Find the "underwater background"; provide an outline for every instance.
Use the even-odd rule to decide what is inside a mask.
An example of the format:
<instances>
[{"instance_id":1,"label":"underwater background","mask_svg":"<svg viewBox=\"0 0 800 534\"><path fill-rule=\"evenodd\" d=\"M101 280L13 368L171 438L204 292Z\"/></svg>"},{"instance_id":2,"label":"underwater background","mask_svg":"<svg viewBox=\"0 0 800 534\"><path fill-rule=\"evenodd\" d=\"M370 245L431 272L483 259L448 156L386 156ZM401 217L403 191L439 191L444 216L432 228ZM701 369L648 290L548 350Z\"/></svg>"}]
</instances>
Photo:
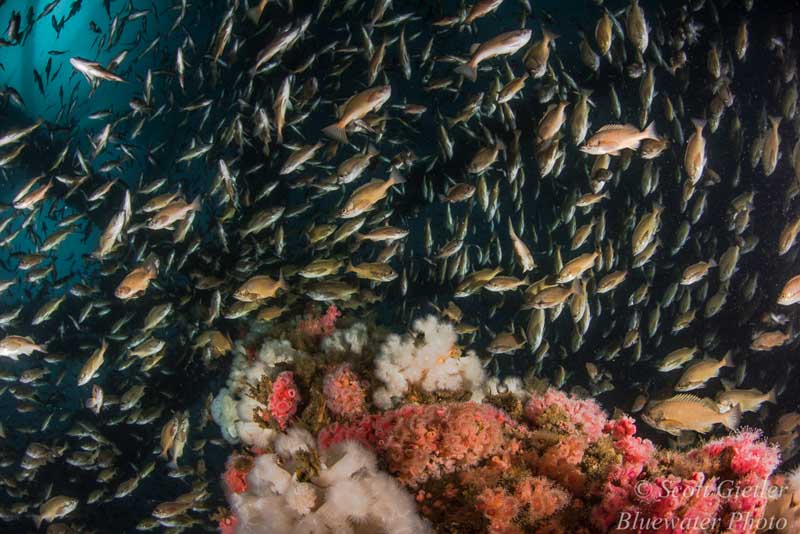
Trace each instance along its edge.
<instances>
[{"instance_id":1,"label":"underwater background","mask_svg":"<svg viewBox=\"0 0 800 534\"><path fill-rule=\"evenodd\" d=\"M312 76L318 78L320 103L283 133L294 147L323 140L319 132L335 119L334 106L367 87L366 61L359 52L342 76L330 74L342 59L324 47L358 47L373 1L355 2L345 15L337 12L345 2L332 0L319 18L319 1L270 2L258 27L241 18L245 7L234 1L61 1L39 20L49 2L0 1L0 21L20 13L21 40L7 38L0 50L0 86L14 89L23 102L2 93L2 131L45 122L25 139L26 147L14 162L2 168L1 218L13 218L0 237L22 231L0 249L0 280L17 279L0 297L0 312L21 311L3 330L46 343L51 363L38 356L0 360L4 393L0 395L3 521L0 532L34 532L31 516L46 493L70 493L82 501L98 487L97 472L54 461L21 478L20 460L32 441L76 449L83 440L68 432L80 421L97 427L114 451L117 484L134 476L153 460L156 466L129 496L80 505L71 517L87 532L132 532L157 504L192 488L156 458L160 428L173 413L188 409L194 422L227 379L229 363L224 357L209 363L193 345L210 296L196 289L193 271L242 282L246 259L274 277L319 256L306 241L309 225L331 223L347 192L320 193L297 178L322 178L332 167L319 165L287 177L277 173L290 151L277 145L265 151L254 136L241 146L222 140L234 116L250 123L257 102L268 108L285 74L319 52L313 66L296 74L296 89ZM676 377L655 370L653 363L677 348L695 346L715 360L730 349L746 371L738 387L780 391L779 403L744 415L743 424L770 431L779 416L799 409L796 340L764 353L748 349L786 281L798 273L798 246L779 257L776 252L780 229L800 213L791 190L797 179L791 161L798 119L783 121L781 155L775 172L768 177L750 163L750 147L765 129L766 115L781 114L786 61L797 61L798 44L791 34L782 40L784 62L768 46L795 24L800 2L757 0L748 12L739 1L667 2L641 0L653 33L667 35L682 9L703 27L679 76L656 70L656 95L649 117L671 144L656 161L659 183L643 193L643 159L635 158L612 178L614 195L603 201L606 231L620 255L629 255L632 218L662 204L659 250L645 268L630 269L624 288L597 298L590 329L576 344L568 312L545 326L550 349L544 357L526 349L486 357L486 368L502 376L532 373L548 381L565 369L564 387L595 397L608 411L629 409L639 393L652 398L669 396ZM507 141L511 137L500 113L484 115L481 126L447 127L455 143L452 159L442 157L437 128L460 111L470 93L488 90L494 75L507 78L499 59L464 89L425 90L427 82L452 75L449 62L426 75L414 60L411 79L404 79L393 48L387 52L382 72L393 89L387 107L404 103L424 104L428 111L406 126L389 120L369 177L387 179L392 156L407 150L416 162L401 171L407 182L385 202L386 220L410 231L392 265L408 279L406 291L398 280L385 284L359 283L376 295L357 312L391 330L404 331L412 319L446 306L460 280L444 278L425 245L426 222L433 229L436 250L449 240L455 226L469 216L466 249L479 249L510 273L516 271L507 220L522 226L538 266L530 281L554 272L554 248L567 258L576 216L582 225L592 217L573 205L588 174L586 158L570 146L560 176L539 177L531 135L547 106L536 97L542 83L556 84L555 94L575 104L577 94L561 76L565 72L580 89L591 90L590 132L609 122L640 125L639 83L603 59L596 73L581 62L579 47L582 33L591 36L603 8L590 1L536 1L527 14L523 2L508 0L469 30L433 29L431 22L459 11L460 2L392 1L390 14L414 13L397 27L373 28L373 44L404 29L411 58L419 57L431 35L436 35L431 55L467 57L470 46L524 25L539 40L542 24L559 35L550 54L555 81L529 83L513 105L526 178L517 201L500 170L494 168L491 181L501 181L497 215L491 220L475 201L447 204L432 198L463 179L465 166L490 133ZM146 425L128 421L112 406L96 415L84 408L89 389L74 384L85 359L116 322L132 338L148 310L167 301L174 307L158 337L166 341L164 359L150 371L126 367L125 341L113 342L100 376L106 394L120 394L135 384L147 385L141 407L159 411ZM682 96L682 138L692 134L691 117L705 116L712 93L705 57L713 42L727 47L725 60L736 68L729 87L736 99L707 143L708 164L720 181L698 192L681 211L683 146L660 102L663 95ZM162 192L179 190L188 202L199 195L204 201L185 242L173 243L170 233L137 232L118 256L100 262L90 256L124 197L164 177ZM722 310L704 318L702 304L724 286L713 273L691 290L690 305L700 310L689 327L673 335L670 330L683 289L669 306L663 297L686 265L718 256L733 244L744 246ZM481 353L497 332L524 329L521 291L475 295L456 301L470 324L480 327L462 343ZM188 446L181 464L194 465L203 458L211 496L208 511L226 504L217 480L229 452L212 422L201 430L193 423L190 442L218 440L195 452ZM263 74L247 78L253 59L277 30L310 15L313 19L304 37ZM238 194L251 199L272 179L278 182L274 191L256 203L242 202L232 219L221 220L228 207L212 190L219 178L218 159L236 160ZM157 254L162 265L154 287L137 300L120 301L113 294L124 272L141 262L147 252ZM85 213L60 246L46 253L43 265L54 269L42 280L31 284L19 266L21 255L34 253L62 220ZM265 234L242 240L237 233L256 212L272 206L286 206L282 226L286 241L279 247ZM101 82L95 89L68 61L75 56L107 64L124 49L128 54L115 72L127 83ZM12 207L16 195L33 176L56 185L29 222ZM228 11L236 12L235 47L215 62L212 48ZM731 202L751 190L754 194L749 225L741 234L730 229ZM733 62L730 44L742 19L747 18L751 43L746 62ZM335 251L355 264L374 260L374 248L343 245ZM215 326L235 340L249 329L246 319L219 319ZM30 324L43 303L65 296L56 313L41 325ZM698 211L685 246L671 254L678 227ZM108 148L93 159L90 141L113 122ZM174 65L179 47L187 60L185 90L178 86ZM32 385L17 381L25 370L44 367L50 372ZM586 362L594 362L609 378L602 386L586 377ZM670 436L641 424L640 435L666 446ZM178 161L195 144L212 145L207 155L184 162ZM637 358L620 344L632 329L639 329ZM76 193L56 177L89 176ZM628 2L605 1L602 6L622 19ZM370 135L355 135L348 154L368 148ZM100 201L88 201L90 193L110 180L116 182ZM619 95L621 118L615 117L608 96L612 84ZM87 299L70 293L77 283L97 289ZM131 99L146 99L149 110L141 115L132 110ZM797 314L789 307L784 330L794 334ZM758 288L749 299L742 288L757 275ZM647 284L647 297L632 305L630 296ZM303 296L288 302L298 314L305 308ZM731 131L734 114L742 124L738 139ZM89 301L96 302L84 321L77 321ZM509 60L517 74L523 72L518 58ZM10 511L21 502L31 506L20 513ZM63 150L68 154L61 165L52 165ZM189 525L188 532L214 526Z\"/></svg>"}]
</instances>

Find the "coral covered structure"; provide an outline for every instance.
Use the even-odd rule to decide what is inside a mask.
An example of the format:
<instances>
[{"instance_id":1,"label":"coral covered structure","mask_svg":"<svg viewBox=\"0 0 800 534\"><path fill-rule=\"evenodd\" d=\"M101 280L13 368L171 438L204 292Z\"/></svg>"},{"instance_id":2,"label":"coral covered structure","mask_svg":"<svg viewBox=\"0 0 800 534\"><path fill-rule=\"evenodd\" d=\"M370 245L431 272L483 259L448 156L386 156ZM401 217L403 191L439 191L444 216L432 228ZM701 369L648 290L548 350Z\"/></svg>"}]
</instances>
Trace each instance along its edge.
<instances>
[{"instance_id":1,"label":"coral covered structure","mask_svg":"<svg viewBox=\"0 0 800 534\"><path fill-rule=\"evenodd\" d=\"M656 447L651 441L636 436L636 421L624 415L610 419L597 402L554 390L527 392L519 379L507 378L502 389L496 379L487 379L475 353L462 353L451 326L432 317L417 321L411 334L369 341L366 328L358 324L324 333L301 322L287 339L266 338L255 358L236 361L227 386L216 400L215 418L231 441L240 441L245 448L233 454L223 479L232 512L219 523L224 531L247 533L409 532L476 533L597 533L621 531L667 534L714 532L741 534L756 532L766 518L767 509L789 515L791 504L774 503L766 490L779 463L779 448L765 442L758 431L745 430L680 452ZM374 360L368 359L369 345L376 346Z\"/></svg>"}]
</instances>

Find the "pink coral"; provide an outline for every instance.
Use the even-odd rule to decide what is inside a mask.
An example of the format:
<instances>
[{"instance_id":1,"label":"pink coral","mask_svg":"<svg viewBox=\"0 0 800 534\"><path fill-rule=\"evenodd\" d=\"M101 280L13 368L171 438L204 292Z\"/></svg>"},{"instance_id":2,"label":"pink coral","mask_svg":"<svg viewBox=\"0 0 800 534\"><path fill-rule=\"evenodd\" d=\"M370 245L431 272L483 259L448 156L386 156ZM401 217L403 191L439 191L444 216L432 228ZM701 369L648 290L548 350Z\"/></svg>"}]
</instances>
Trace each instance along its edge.
<instances>
[{"instance_id":1,"label":"pink coral","mask_svg":"<svg viewBox=\"0 0 800 534\"><path fill-rule=\"evenodd\" d=\"M318 444L321 449L326 449L342 441L351 440L357 441L366 447L374 450L376 441L374 429L374 425L379 416L366 416L353 423L346 424L342 424L335 422L323 428L317 436Z\"/></svg>"},{"instance_id":2,"label":"pink coral","mask_svg":"<svg viewBox=\"0 0 800 534\"><path fill-rule=\"evenodd\" d=\"M335 305L331 304L323 315L319 316L312 314L307 314L298 324L297 328L299 332L308 337L313 338L328 337L335 329L335 325L337 318L341 316L341 313Z\"/></svg>"},{"instance_id":3,"label":"pink coral","mask_svg":"<svg viewBox=\"0 0 800 534\"><path fill-rule=\"evenodd\" d=\"M776 446L763 441L761 431L745 429L734 434L709 442L702 448L702 452L713 458L720 456L727 448L732 454L730 465L733 472L740 476L752 473L761 478L766 478L776 469L780 462L780 449Z\"/></svg>"},{"instance_id":4,"label":"pink coral","mask_svg":"<svg viewBox=\"0 0 800 534\"><path fill-rule=\"evenodd\" d=\"M520 505L519 501L510 495L501 488L486 488L477 497L477 509L482 512L489 522L489 532L493 534L505 534L511 526L511 523L519 511Z\"/></svg>"},{"instance_id":5,"label":"pink coral","mask_svg":"<svg viewBox=\"0 0 800 534\"><path fill-rule=\"evenodd\" d=\"M270 416L276 420L281 430L285 430L287 423L296 413L300 398L299 392L294 380L294 374L290 371L284 371L277 376L272 385L272 389L269 398L268 409Z\"/></svg>"},{"instance_id":6,"label":"pink coral","mask_svg":"<svg viewBox=\"0 0 800 534\"><path fill-rule=\"evenodd\" d=\"M421 405L407 405L380 415L367 417L348 425L331 425L322 430L319 435L320 447L325 448L346 439L356 439L363 443L368 443L386 459L390 469L402 482L414 486L432 477L437 477L474 465L480 461L502 451L504 442L503 429L509 418L503 411L488 405L466 402L460 403Z\"/></svg>"},{"instance_id":7,"label":"pink coral","mask_svg":"<svg viewBox=\"0 0 800 534\"><path fill-rule=\"evenodd\" d=\"M610 434L612 439L617 440L632 436L636 433L636 426L635 421L630 417L624 416L617 419L607 422L603 428L603 432Z\"/></svg>"},{"instance_id":8,"label":"pink coral","mask_svg":"<svg viewBox=\"0 0 800 534\"><path fill-rule=\"evenodd\" d=\"M556 444L548 448L539 459L536 466L540 474L550 477L574 493L581 494L585 490L586 476L581 470L580 465L587 446L587 440L577 437L566 437Z\"/></svg>"},{"instance_id":9,"label":"pink coral","mask_svg":"<svg viewBox=\"0 0 800 534\"><path fill-rule=\"evenodd\" d=\"M636 432L636 425L632 418L625 416L607 423L604 427L604 432L608 433L614 441L614 446L623 456L623 460L628 463L634 465L642 465L650 461L653 457L656 451L655 446L649 440L633 436Z\"/></svg>"},{"instance_id":10,"label":"pink coral","mask_svg":"<svg viewBox=\"0 0 800 534\"><path fill-rule=\"evenodd\" d=\"M562 391L550 388L542 395L532 395L525 407L525 415L536 427L546 423L553 424L552 417L544 417L554 410L564 415L567 419L558 421L557 425L559 431L571 434L577 431L584 433L591 442L596 440L602 433L607 417L602 408L593 399L579 399L573 395L569 396Z\"/></svg>"},{"instance_id":11,"label":"pink coral","mask_svg":"<svg viewBox=\"0 0 800 534\"><path fill-rule=\"evenodd\" d=\"M438 477L445 473L452 472L458 468L471 466L483 458L500 451L503 441L501 425L489 408L472 403L462 404L415 406L406 406L396 411L392 428L379 443L379 447L387 460L391 471L395 473L401 481L414 486L432 477Z\"/></svg>"},{"instance_id":12,"label":"pink coral","mask_svg":"<svg viewBox=\"0 0 800 534\"><path fill-rule=\"evenodd\" d=\"M352 418L361 415L365 410L366 391L354 373L346 363L339 366L325 376L323 383L323 391L327 406L333 414L348 418Z\"/></svg>"},{"instance_id":13,"label":"pink coral","mask_svg":"<svg viewBox=\"0 0 800 534\"><path fill-rule=\"evenodd\" d=\"M521 502L528 506L528 518L532 523L549 517L561 510L570 502L571 497L569 493L549 479L541 476L523 478L516 487L515 497Z\"/></svg>"}]
</instances>

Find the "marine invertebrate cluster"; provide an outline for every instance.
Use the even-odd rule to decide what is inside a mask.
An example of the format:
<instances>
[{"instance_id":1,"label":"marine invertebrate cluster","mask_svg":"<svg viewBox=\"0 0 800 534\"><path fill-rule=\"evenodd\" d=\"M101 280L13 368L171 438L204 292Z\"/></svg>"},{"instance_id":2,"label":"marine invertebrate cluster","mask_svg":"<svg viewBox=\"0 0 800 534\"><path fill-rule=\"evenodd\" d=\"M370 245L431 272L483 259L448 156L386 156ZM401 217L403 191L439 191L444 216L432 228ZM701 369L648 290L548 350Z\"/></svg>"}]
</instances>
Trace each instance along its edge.
<instances>
[{"instance_id":1,"label":"marine invertebrate cluster","mask_svg":"<svg viewBox=\"0 0 800 534\"><path fill-rule=\"evenodd\" d=\"M351 418L362 414L366 407L366 391L358 377L347 364L342 364L327 374L323 381L323 393L325 397L327 407L336 415L347 418Z\"/></svg>"},{"instance_id":2,"label":"marine invertebrate cluster","mask_svg":"<svg viewBox=\"0 0 800 534\"><path fill-rule=\"evenodd\" d=\"M486 378L480 361L475 353L470 351L463 355L461 349L457 347L455 330L451 324L439 321L434 315L414 321L412 330L415 336L389 336L383 345L375 363L375 377L383 383L374 393L373 401L380 408L387 409L399 403L415 383L425 392L464 390L469 393L472 400L480 400L483 395L481 387Z\"/></svg>"},{"instance_id":3,"label":"marine invertebrate cluster","mask_svg":"<svg viewBox=\"0 0 800 534\"><path fill-rule=\"evenodd\" d=\"M313 312L308 314L298 322L298 330L302 332L306 336L315 338L320 337L327 337L334 331L337 318L341 316L341 313L335 305L331 304L324 314L318 316L313 314Z\"/></svg>"},{"instance_id":4,"label":"marine invertebrate cluster","mask_svg":"<svg viewBox=\"0 0 800 534\"><path fill-rule=\"evenodd\" d=\"M312 436L308 432L294 428L277 437L274 443L275 452L256 455L252 460L244 492L239 485L232 486L225 484L233 516L222 530L234 524L238 532L273 534L353 532L353 525L358 525L358 532L395 532L399 534L425 533L431 531L430 526L418 515L412 497L387 474L378 470L375 455L354 442L345 442L326 451L317 451Z\"/></svg>"},{"instance_id":5,"label":"marine invertebrate cluster","mask_svg":"<svg viewBox=\"0 0 800 534\"><path fill-rule=\"evenodd\" d=\"M668 533L703 532L703 525L716 525L733 534L750 534L768 509L769 495L757 493L780 464L778 447L766 443L758 432L745 430L683 452L661 449L638 435L635 421L627 415L610 418L597 402L555 390L527 391L519 379L508 377L502 384L471 368L478 360L475 354L460 355L452 327L433 317L415 322L413 336L390 336L381 343L371 367L363 358L357 366L344 360L354 343L362 349L371 345L362 325L332 331L326 338L332 345L306 343L315 333L294 341L301 347L317 347L314 357L298 349L288 340L266 339L252 361L241 355L216 403L224 432L230 431L223 416L235 405L235 432L246 449L233 454L222 478L232 512L219 525L224 532L405 532L418 531L515 533L532 532L609 532L628 527L634 531Z\"/></svg>"},{"instance_id":6,"label":"marine invertebrate cluster","mask_svg":"<svg viewBox=\"0 0 800 534\"><path fill-rule=\"evenodd\" d=\"M579 399L555 389L548 389L544 394L531 397L525 406L525 415L535 425L565 432L580 432L586 435L589 441L595 441L602 432L606 419L606 415L593 399Z\"/></svg>"},{"instance_id":7,"label":"marine invertebrate cluster","mask_svg":"<svg viewBox=\"0 0 800 534\"><path fill-rule=\"evenodd\" d=\"M269 395L268 410L269 416L276 421L281 430L285 429L289 420L296 414L300 398L298 390L294 380L293 373L289 371L285 371L280 373L272 383L271 391Z\"/></svg>"}]
</instances>

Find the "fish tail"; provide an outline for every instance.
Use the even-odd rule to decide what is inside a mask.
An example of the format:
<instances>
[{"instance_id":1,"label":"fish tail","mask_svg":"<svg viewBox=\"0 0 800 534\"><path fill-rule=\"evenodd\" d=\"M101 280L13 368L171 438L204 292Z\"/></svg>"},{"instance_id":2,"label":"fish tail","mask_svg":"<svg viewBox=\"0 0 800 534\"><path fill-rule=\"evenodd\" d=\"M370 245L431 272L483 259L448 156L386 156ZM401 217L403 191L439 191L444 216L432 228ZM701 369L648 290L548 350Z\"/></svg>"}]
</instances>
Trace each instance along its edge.
<instances>
[{"instance_id":1,"label":"fish tail","mask_svg":"<svg viewBox=\"0 0 800 534\"><path fill-rule=\"evenodd\" d=\"M289 287L284 277L283 272L281 269L279 272L278 287L279 287L287 291L288 291Z\"/></svg>"},{"instance_id":2,"label":"fish tail","mask_svg":"<svg viewBox=\"0 0 800 534\"><path fill-rule=\"evenodd\" d=\"M777 129L781 122L782 118L781 116L775 116L769 115L769 120L773 127Z\"/></svg>"},{"instance_id":3,"label":"fish tail","mask_svg":"<svg viewBox=\"0 0 800 534\"><path fill-rule=\"evenodd\" d=\"M724 367L735 367L735 363L732 352L729 351L724 357L722 361L723 368Z\"/></svg>"},{"instance_id":4,"label":"fish tail","mask_svg":"<svg viewBox=\"0 0 800 534\"><path fill-rule=\"evenodd\" d=\"M477 80L477 66L473 66L472 63L466 63L455 68L455 72L474 82Z\"/></svg>"},{"instance_id":5,"label":"fish tail","mask_svg":"<svg viewBox=\"0 0 800 534\"><path fill-rule=\"evenodd\" d=\"M335 123L323 128L322 133L341 143L346 144L348 143L348 139L346 131L339 123Z\"/></svg>"},{"instance_id":6,"label":"fish tail","mask_svg":"<svg viewBox=\"0 0 800 534\"><path fill-rule=\"evenodd\" d=\"M692 118L691 120L693 124L698 131L703 129L707 123L707 119L696 118Z\"/></svg>"},{"instance_id":7,"label":"fish tail","mask_svg":"<svg viewBox=\"0 0 800 534\"><path fill-rule=\"evenodd\" d=\"M259 4L247 10L247 16L256 26L259 22L263 13L263 9L264 5L263 4Z\"/></svg>"},{"instance_id":8,"label":"fish tail","mask_svg":"<svg viewBox=\"0 0 800 534\"><path fill-rule=\"evenodd\" d=\"M741 420L741 409L739 405L735 405L735 406L725 413L722 422L723 425L730 430L734 430L738 427Z\"/></svg>"},{"instance_id":9,"label":"fish tail","mask_svg":"<svg viewBox=\"0 0 800 534\"><path fill-rule=\"evenodd\" d=\"M552 41L557 40L560 36L560 35L547 28L543 26L542 25L542 29L543 35L547 40Z\"/></svg>"},{"instance_id":10,"label":"fish tail","mask_svg":"<svg viewBox=\"0 0 800 534\"><path fill-rule=\"evenodd\" d=\"M773 404L777 404L777 386L773 386L768 393L767 398L767 402L769 402Z\"/></svg>"},{"instance_id":11,"label":"fish tail","mask_svg":"<svg viewBox=\"0 0 800 534\"><path fill-rule=\"evenodd\" d=\"M642 137L645 139L651 139L655 140L659 139L659 137L655 127L655 121L650 122L642 133Z\"/></svg>"},{"instance_id":12,"label":"fish tail","mask_svg":"<svg viewBox=\"0 0 800 534\"><path fill-rule=\"evenodd\" d=\"M580 283L580 279L579 278L575 278L572 282L570 287L572 295L579 295L582 290Z\"/></svg>"},{"instance_id":13,"label":"fish tail","mask_svg":"<svg viewBox=\"0 0 800 534\"><path fill-rule=\"evenodd\" d=\"M391 172L390 176L390 180L392 184L392 185L396 185L406 183L406 179L407 178L403 177L396 169Z\"/></svg>"}]
</instances>

